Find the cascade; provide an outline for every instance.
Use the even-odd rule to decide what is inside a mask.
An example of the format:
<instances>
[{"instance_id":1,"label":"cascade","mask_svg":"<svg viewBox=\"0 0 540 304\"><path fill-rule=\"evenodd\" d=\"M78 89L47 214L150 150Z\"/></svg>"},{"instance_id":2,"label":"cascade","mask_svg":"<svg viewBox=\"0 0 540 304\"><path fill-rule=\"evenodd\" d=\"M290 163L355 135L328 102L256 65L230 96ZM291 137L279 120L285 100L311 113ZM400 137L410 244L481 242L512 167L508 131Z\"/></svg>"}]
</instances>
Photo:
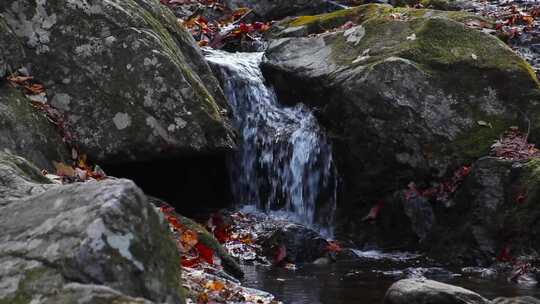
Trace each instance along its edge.
<instances>
[{"instance_id":1,"label":"cascade","mask_svg":"<svg viewBox=\"0 0 540 304\"><path fill-rule=\"evenodd\" d=\"M235 125L240 133L239 151L230 159L229 166L233 197L238 204L254 206L266 212L272 212L309 226L330 236L336 201L337 176L335 167L333 163L331 146L312 112L302 104L287 106L280 104L273 89L266 84L260 66L264 53L230 53L213 50L206 50L206 59L220 71L224 90L233 112Z\"/></svg>"}]
</instances>

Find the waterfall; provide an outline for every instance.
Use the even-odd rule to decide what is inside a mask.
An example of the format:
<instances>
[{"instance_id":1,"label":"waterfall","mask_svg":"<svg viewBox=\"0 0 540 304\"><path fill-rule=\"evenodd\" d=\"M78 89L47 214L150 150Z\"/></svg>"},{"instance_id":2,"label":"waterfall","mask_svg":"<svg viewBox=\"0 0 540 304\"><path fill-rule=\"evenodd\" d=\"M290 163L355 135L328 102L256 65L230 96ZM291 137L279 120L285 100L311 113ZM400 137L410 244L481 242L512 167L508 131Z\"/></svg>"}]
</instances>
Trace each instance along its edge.
<instances>
[{"instance_id":1,"label":"waterfall","mask_svg":"<svg viewBox=\"0 0 540 304\"><path fill-rule=\"evenodd\" d=\"M206 49L206 58L216 69L220 71L224 90L233 112L235 126L239 129L241 141L238 152L231 159L229 164L234 200L241 205L253 205L264 211L288 217L330 236L336 201L337 175L333 162L331 145L319 126L312 112L305 105L285 106L278 102L275 91L266 84L260 68L263 53L230 53Z\"/></svg>"}]
</instances>

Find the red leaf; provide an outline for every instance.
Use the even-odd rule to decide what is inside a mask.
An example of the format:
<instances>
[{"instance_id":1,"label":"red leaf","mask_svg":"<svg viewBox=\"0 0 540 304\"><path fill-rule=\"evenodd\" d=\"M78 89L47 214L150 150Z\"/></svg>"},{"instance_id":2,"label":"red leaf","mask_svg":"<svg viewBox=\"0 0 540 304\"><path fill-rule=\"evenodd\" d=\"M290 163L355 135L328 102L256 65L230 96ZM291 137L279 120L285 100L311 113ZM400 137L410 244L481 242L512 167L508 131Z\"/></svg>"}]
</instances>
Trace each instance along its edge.
<instances>
[{"instance_id":1,"label":"red leaf","mask_svg":"<svg viewBox=\"0 0 540 304\"><path fill-rule=\"evenodd\" d=\"M330 241L326 247L325 249L330 252L341 252L343 250L341 246L336 242L334 241Z\"/></svg>"},{"instance_id":2,"label":"red leaf","mask_svg":"<svg viewBox=\"0 0 540 304\"><path fill-rule=\"evenodd\" d=\"M377 217L379 213L381 208L383 207L384 203L382 200L379 200L376 204L376 205L372 207L367 215L363 218L362 217L362 221L373 220L375 220Z\"/></svg>"},{"instance_id":3,"label":"red leaf","mask_svg":"<svg viewBox=\"0 0 540 304\"><path fill-rule=\"evenodd\" d=\"M281 244L280 244L276 250L276 251L274 254L274 256L273 261L275 265L279 264L285 259L287 250L286 249L285 245Z\"/></svg>"},{"instance_id":4,"label":"red leaf","mask_svg":"<svg viewBox=\"0 0 540 304\"><path fill-rule=\"evenodd\" d=\"M194 258L190 259L183 257L181 259L181 266L186 267L192 268L196 266L200 263L199 258Z\"/></svg>"},{"instance_id":5,"label":"red leaf","mask_svg":"<svg viewBox=\"0 0 540 304\"><path fill-rule=\"evenodd\" d=\"M213 258L214 252L212 249L205 245L199 242L199 243L196 244L195 247L199 254L200 259L201 258L209 264L213 265Z\"/></svg>"}]
</instances>

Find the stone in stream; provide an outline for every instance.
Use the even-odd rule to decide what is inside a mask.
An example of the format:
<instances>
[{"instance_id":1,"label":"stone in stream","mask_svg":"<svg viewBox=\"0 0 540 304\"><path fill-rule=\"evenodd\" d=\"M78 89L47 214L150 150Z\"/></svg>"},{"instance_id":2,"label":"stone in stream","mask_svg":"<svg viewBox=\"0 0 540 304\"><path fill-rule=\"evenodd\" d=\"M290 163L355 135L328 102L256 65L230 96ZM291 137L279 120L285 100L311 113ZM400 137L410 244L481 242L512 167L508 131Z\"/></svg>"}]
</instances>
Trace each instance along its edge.
<instances>
[{"instance_id":1,"label":"stone in stream","mask_svg":"<svg viewBox=\"0 0 540 304\"><path fill-rule=\"evenodd\" d=\"M388 290L384 299L384 304L490 304L490 301L484 298L478 294L463 288L435 281L423 279L404 279L393 284Z\"/></svg>"},{"instance_id":2,"label":"stone in stream","mask_svg":"<svg viewBox=\"0 0 540 304\"><path fill-rule=\"evenodd\" d=\"M281 245L285 251L284 259L288 262L293 263L310 263L316 261L320 264L324 260L317 260L322 257L326 257L327 250L326 249L329 244L320 234L302 225L292 223L283 226L276 230L266 239L261 240L262 247L264 248L268 257L276 262L282 262L280 261L275 261L275 256L276 252Z\"/></svg>"},{"instance_id":3,"label":"stone in stream","mask_svg":"<svg viewBox=\"0 0 540 304\"><path fill-rule=\"evenodd\" d=\"M78 183L64 186L50 184L35 167L23 159L9 154L0 153L0 259L0 303L126 303L184 303L180 290L180 272L178 251L165 223L141 191L131 181L114 179L97 182Z\"/></svg>"},{"instance_id":4,"label":"stone in stream","mask_svg":"<svg viewBox=\"0 0 540 304\"><path fill-rule=\"evenodd\" d=\"M502 297L496 298L492 300L492 304L540 304L540 300L533 297L527 296L521 296L523 297L518 297L512 298Z\"/></svg>"},{"instance_id":5,"label":"stone in stream","mask_svg":"<svg viewBox=\"0 0 540 304\"><path fill-rule=\"evenodd\" d=\"M489 21L467 13L393 7L386 5L370 4L322 15L291 18L278 23L267 33L272 38L263 63L265 74L274 85L281 100L290 103L303 102L315 108L320 121L330 134L339 173L343 180L342 195L338 210L336 233L362 240L366 231L358 220L365 216L374 203L388 193L405 188L411 181L422 184L448 176L459 166L469 163L487 153L493 141L511 125L527 125L527 121L535 122L539 120L540 86L530 66L499 39L466 25L470 23L484 23L489 26ZM539 134L540 124L531 123L532 142Z\"/></svg>"},{"instance_id":6,"label":"stone in stream","mask_svg":"<svg viewBox=\"0 0 540 304\"><path fill-rule=\"evenodd\" d=\"M9 0L0 2L0 42L17 41L11 45L2 43L0 59L0 76L23 67L45 86L51 104L63 112L79 146L92 159L104 162L155 160L167 152L167 157L176 157L192 153L210 152L215 153L231 149L235 145L233 131L225 114L227 105L220 87L189 33L179 25L170 10L155 0L140 0L72 1Z\"/></svg>"}]
</instances>

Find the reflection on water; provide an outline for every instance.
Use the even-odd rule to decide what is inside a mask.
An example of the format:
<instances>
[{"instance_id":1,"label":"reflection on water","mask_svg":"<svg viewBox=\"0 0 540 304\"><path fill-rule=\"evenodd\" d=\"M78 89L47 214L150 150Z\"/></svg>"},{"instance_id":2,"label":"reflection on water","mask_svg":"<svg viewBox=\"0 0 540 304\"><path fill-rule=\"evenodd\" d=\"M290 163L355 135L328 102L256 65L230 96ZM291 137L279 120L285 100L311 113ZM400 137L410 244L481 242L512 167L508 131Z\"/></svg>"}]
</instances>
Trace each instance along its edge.
<instances>
[{"instance_id":1,"label":"reflection on water","mask_svg":"<svg viewBox=\"0 0 540 304\"><path fill-rule=\"evenodd\" d=\"M428 267L429 261L421 258L404 259L401 254L394 258L382 258L373 252L369 252L365 255L374 257L322 266L314 265L305 265L295 270L258 266L243 266L246 276L244 280L245 286L261 289L272 293L284 303L297 304L349 304L353 303L372 304L380 304L388 287L397 280L404 278L422 276L439 281L463 287L474 291L489 299L501 296L522 296L526 295L540 297L540 289L535 286L518 285L500 280L474 278L469 275L454 272L432 265Z\"/></svg>"}]
</instances>

